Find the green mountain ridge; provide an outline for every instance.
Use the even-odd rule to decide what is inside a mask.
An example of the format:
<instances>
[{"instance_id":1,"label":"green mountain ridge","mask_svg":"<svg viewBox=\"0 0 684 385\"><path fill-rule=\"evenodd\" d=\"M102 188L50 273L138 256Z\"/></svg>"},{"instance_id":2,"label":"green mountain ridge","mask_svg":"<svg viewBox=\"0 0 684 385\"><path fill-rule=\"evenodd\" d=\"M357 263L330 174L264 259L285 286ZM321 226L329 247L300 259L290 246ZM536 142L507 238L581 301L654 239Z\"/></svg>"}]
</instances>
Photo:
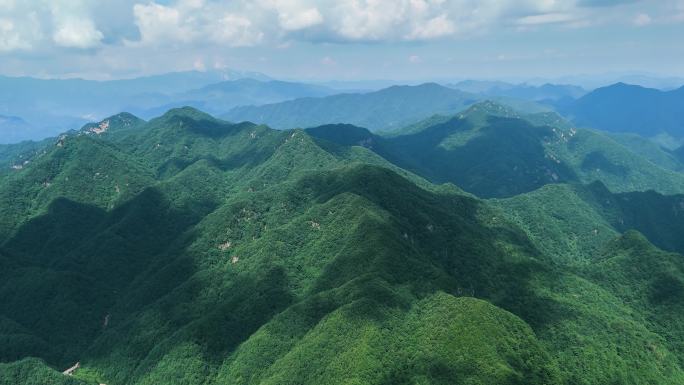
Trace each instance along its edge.
<instances>
[{"instance_id":1,"label":"green mountain ridge","mask_svg":"<svg viewBox=\"0 0 684 385\"><path fill-rule=\"evenodd\" d=\"M546 113L525 115L493 102L481 102L450 118L434 117L409 127L405 130L387 135L375 135L362 129L341 125L331 125L310 129L311 134L322 139L345 145L360 145L370 148L386 159L435 183L451 182L467 191L482 197L505 197L531 191L549 183L573 182L586 184L600 180L614 192L655 190L667 194L684 192L684 177L678 172L658 166L599 132L576 128L556 114ZM345 136L345 131L351 131L350 136Z\"/></svg>"},{"instance_id":2,"label":"green mountain ridge","mask_svg":"<svg viewBox=\"0 0 684 385\"><path fill-rule=\"evenodd\" d=\"M678 250L676 231L648 234L649 219L636 216L622 228L610 221L613 203L600 212L595 205L609 195L624 215L650 199L660 211L677 204L679 197L616 191L595 192L596 200L585 199L577 214L602 219L612 232L587 246L585 265L566 263L547 245L562 244L562 231L549 232L546 240L513 214L528 205L514 200L565 185L553 184L506 201L484 201L451 185L433 185L421 167L403 169L395 148L410 150L408 159L437 146L468 161L462 149L479 140L499 145L491 151L513 150L522 165L550 162L543 151L557 148L570 129L547 125L556 118L547 114L528 118L489 102L456 117L394 137L378 136L358 127L339 125L306 130L279 131L251 123L231 124L190 108L175 109L145 123L123 114L98 123L55 139L42 150L29 149L30 163L0 176L0 208L3 212L0 239L0 380L30 384L42 382L128 384L486 384L670 384L684 381L684 325L677 318L684 295L682 255L662 251L649 242ZM82 365L71 378L49 368L63 370L77 362ZM624 230L640 225L649 238ZM677 177L658 169L659 176ZM468 190L473 184L455 184Z\"/></svg>"},{"instance_id":3,"label":"green mountain ridge","mask_svg":"<svg viewBox=\"0 0 684 385\"><path fill-rule=\"evenodd\" d=\"M530 237L545 254L555 256L561 263L568 264L584 263L594 258L603 245L616 236L630 230L636 230L642 233L654 244L663 249L683 253L684 247L679 236L684 219L684 195L662 195L653 191L641 192L611 193L601 182L595 182L589 185L554 184L545 186L532 192L492 202L503 208L513 221L523 228Z\"/></svg>"}]
</instances>

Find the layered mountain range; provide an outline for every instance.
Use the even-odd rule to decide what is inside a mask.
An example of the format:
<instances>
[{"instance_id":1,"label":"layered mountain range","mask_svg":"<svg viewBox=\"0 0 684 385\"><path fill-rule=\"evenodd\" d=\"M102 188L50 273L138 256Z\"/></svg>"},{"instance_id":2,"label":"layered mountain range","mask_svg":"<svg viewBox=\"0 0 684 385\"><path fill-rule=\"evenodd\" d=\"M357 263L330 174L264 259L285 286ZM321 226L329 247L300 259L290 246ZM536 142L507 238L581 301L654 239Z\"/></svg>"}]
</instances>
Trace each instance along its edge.
<instances>
[{"instance_id":1,"label":"layered mountain range","mask_svg":"<svg viewBox=\"0 0 684 385\"><path fill-rule=\"evenodd\" d=\"M680 235L684 227L684 166L678 151L637 145L640 140L581 127L552 112L520 112L497 103L470 100L463 91L449 90L440 97L439 115L414 123L432 101L411 109L381 92L362 96L330 96L287 103L311 107L307 129L278 130L251 122L230 123L190 107L176 108L147 121L125 112L44 141L0 146L0 384L456 384L672 384L684 382L684 247ZM330 98L347 109L346 124L321 124L313 103ZM382 135L361 126L373 116L367 98L378 98L395 114L376 127L398 127Z\"/></svg>"}]
</instances>

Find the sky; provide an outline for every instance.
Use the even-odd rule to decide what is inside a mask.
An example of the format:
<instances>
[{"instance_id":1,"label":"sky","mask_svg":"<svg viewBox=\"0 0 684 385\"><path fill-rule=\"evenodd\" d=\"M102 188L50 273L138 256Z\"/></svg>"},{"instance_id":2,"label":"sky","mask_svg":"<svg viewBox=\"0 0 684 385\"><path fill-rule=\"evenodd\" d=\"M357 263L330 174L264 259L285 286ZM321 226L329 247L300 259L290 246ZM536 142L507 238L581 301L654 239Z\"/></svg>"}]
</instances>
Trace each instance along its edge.
<instances>
[{"instance_id":1,"label":"sky","mask_svg":"<svg viewBox=\"0 0 684 385\"><path fill-rule=\"evenodd\" d=\"M10 76L30 76L48 78L80 77L90 79L113 79L189 70L203 71L232 69L261 72L282 79L337 80L399 79L403 80L485 78L513 79L550 78L570 75L642 72L662 76L684 76L684 0L335 0L241 0L223 1L199 0L0 0L0 74Z\"/></svg>"}]
</instances>

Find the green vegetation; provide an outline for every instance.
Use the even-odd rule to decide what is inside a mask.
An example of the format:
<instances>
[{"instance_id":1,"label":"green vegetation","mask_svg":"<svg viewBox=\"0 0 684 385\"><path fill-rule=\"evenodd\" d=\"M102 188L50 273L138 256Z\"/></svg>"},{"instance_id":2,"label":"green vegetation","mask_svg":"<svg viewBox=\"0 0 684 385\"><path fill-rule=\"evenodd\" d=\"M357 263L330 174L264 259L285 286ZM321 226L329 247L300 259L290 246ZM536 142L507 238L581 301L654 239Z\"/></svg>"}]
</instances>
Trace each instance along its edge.
<instances>
[{"instance_id":1,"label":"green vegetation","mask_svg":"<svg viewBox=\"0 0 684 385\"><path fill-rule=\"evenodd\" d=\"M27 358L11 363L0 363L0 385L14 385L18 384L27 385L92 385L96 382L90 381L84 381L70 376L66 376L48 367L43 361L33 358Z\"/></svg>"},{"instance_id":2,"label":"green vegetation","mask_svg":"<svg viewBox=\"0 0 684 385\"><path fill-rule=\"evenodd\" d=\"M491 102L482 102L449 119L437 116L384 136L375 135L363 129L340 125L330 125L308 130L311 135L344 145L360 145L368 148L395 164L436 183L450 182L480 197L507 197L531 191L550 183L568 182L588 184L600 180L612 191L619 192L654 190L666 194L684 193L684 175L676 171L676 165L671 163L668 167L660 167L646 157L640 156L606 135L591 130L577 129L554 113L522 115L507 107ZM661 164L666 160L653 160Z\"/></svg>"},{"instance_id":3,"label":"green vegetation","mask_svg":"<svg viewBox=\"0 0 684 385\"><path fill-rule=\"evenodd\" d=\"M610 137L627 148L631 151L641 156L655 164L663 168L675 171L684 171L684 166L682 160L678 158L676 151L672 152L662 146L652 139L647 139L635 134L609 134Z\"/></svg>"},{"instance_id":4,"label":"green vegetation","mask_svg":"<svg viewBox=\"0 0 684 385\"><path fill-rule=\"evenodd\" d=\"M684 323L680 319L684 290L681 232L680 196L630 190L638 178L675 189L679 180L674 171L627 170L621 178L582 171L582 162L601 162L590 140L573 139L552 113L524 118L505 108L488 102L456 117L414 127L401 135L382 137L353 126L335 125L306 130L279 131L249 123L231 124L190 108L175 109L146 123L124 113L87 127L29 151L29 164L0 176L0 383L217 385L221 384L633 384L666 385L684 382ZM598 177L608 186L624 186L624 193L601 184L554 184L545 167L563 180L582 182ZM435 186L426 180L449 181L484 196L505 196L527 192L507 199L482 200L449 184ZM606 138L604 159L633 153ZM637 156L623 167L653 166ZM77 362L82 365L70 378L59 373ZM549 156L551 150L563 156L560 163ZM490 162L473 163L486 154Z\"/></svg>"},{"instance_id":5,"label":"green vegetation","mask_svg":"<svg viewBox=\"0 0 684 385\"><path fill-rule=\"evenodd\" d=\"M512 220L525 230L528 235L546 254L566 263L582 262L594 258L602 247L611 239L627 230L638 230L654 244L663 249L684 253L684 241L681 237L684 227L684 195L675 195L667 196L651 191L643 192L611 193L600 181L589 185L570 185L560 184L548 185L538 190L503 200L492 202L501 207Z\"/></svg>"}]
</instances>

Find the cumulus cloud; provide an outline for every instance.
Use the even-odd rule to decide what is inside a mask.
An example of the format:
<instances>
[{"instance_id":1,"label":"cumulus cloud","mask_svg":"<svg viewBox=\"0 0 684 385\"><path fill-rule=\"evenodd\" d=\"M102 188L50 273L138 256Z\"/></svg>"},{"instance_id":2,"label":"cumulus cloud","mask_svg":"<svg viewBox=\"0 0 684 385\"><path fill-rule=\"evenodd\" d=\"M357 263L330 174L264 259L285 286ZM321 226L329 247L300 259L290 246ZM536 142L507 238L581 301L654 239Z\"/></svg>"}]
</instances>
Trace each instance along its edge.
<instances>
[{"instance_id":1,"label":"cumulus cloud","mask_svg":"<svg viewBox=\"0 0 684 385\"><path fill-rule=\"evenodd\" d=\"M264 35L248 18L233 14L225 14L216 25L212 26L212 30L210 34L216 42L236 47L243 46L251 46L260 42Z\"/></svg>"},{"instance_id":2,"label":"cumulus cloud","mask_svg":"<svg viewBox=\"0 0 684 385\"><path fill-rule=\"evenodd\" d=\"M631 0L337 0L23 0L0 0L0 52L61 48L87 50L112 45L150 47L165 46L179 48L185 46L199 47L203 46L240 47L266 44L275 47L283 47L298 41L317 42L403 42L466 38L508 30L512 31L567 26L580 27L607 20L641 26L667 18L671 20L684 20L684 0L663 0L642 10L636 8L645 7L646 1Z\"/></svg>"},{"instance_id":3,"label":"cumulus cloud","mask_svg":"<svg viewBox=\"0 0 684 385\"><path fill-rule=\"evenodd\" d=\"M63 47L86 49L98 46L103 38L103 34L95 26L92 20L88 19L71 19L59 23L55 30L53 37L56 44Z\"/></svg>"},{"instance_id":4,"label":"cumulus cloud","mask_svg":"<svg viewBox=\"0 0 684 385\"><path fill-rule=\"evenodd\" d=\"M158 42L171 40L176 41L188 41L192 40L193 30L182 24L181 15L178 9L154 3L148 4L135 4L133 8L135 23L138 27L140 32L140 42L153 44Z\"/></svg>"},{"instance_id":5,"label":"cumulus cloud","mask_svg":"<svg viewBox=\"0 0 684 385\"><path fill-rule=\"evenodd\" d=\"M312 26L320 24L323 22L323 17L317 8L310 8L300 12L292 13L283 12L279 14L279 18L280 26L287 31L299 30L311 27Z\"/></svg>"},{"instance_id":6,"label":"cumulus cloud","mask_svg":"<svg viewBox=\"0 0 684 385\"><path fill-rule=\"evenodd\" d=\"M449 19L447 15L443 14L428 20L424 23L414 28L412 32L408 36L409 40L428 39L448 36L454 33L456 29L454 23Z\"/></svg>"},{"instance_id":7,"label":"cumulus cloud","mask_svg":"<svg viewBox=\"0 0 684 385\"><path fill-rule=\"evenodd\" d=\"M98 46L104 37L103 33L98 29L90 15L90 9L95 3L78 0L38 0L32 1L0 0L0 51L6 52L47 48L51 45L68 48L87 49Z\"/></svg>"},{"instance_id":8,"label":"cumulus cloud","mask_svg":"<svg viewBox=\"0 0 684 385\"><path fill-rule=\"evenodd\" d=\"M38 41L42 38L43 32L36 12L21 6L12 0L0 0L0 52L8 52L26 50L32 49Z\"/></svg>"},{"instance_id":9,"label":"cumulus cloud","mask_svg":"<svg viewBox=\"0 0 684 385\"><path fill-rule=\"evenodd\" d=\"M184 43L194 43L204 40L219 44L236 47L254 45L261 41L263 34L248 17L211 6L206 6L202 0L186 0L178 3L175 7L162 5L154 2L146 4L135 4L133 8L135 23L138 27L140 32L140 40L130 43L145 45L160 45Z\"/></svg>"},{"instance_id":10,"label":"cumulus cloud","mask_svg":"<svg viewBox=\"0 0 684 385\"><path fill-rule=\"evenodd\" d=\"M52 39L55 44L62 47L71 48L86 49L93 48L99 45L104 36L102 32L97 28L91 17L90 4L82 0L54 0L49 2L50 8L50 18L53 26Z\"/></svg>"},{"instance_id":11,"label":"cumulus cloud","mask_svg":"<svg viewBox=\"0 0 684 385\"><path fill-rule=\"evenodd\" d=\"M286 31L297 31L318 25L324 23L324 17L314 2L298 0L259 0L257 3L267 12L275 12L280 27Z\"/></svg>"},{"instance_id":12,"label":"cumulus cloud","mask_svg":"<svg viewBox=\"0 0 684 385\"><path fill-rule=\"evenodd\" d=\"M21 32L17 28L14 22L9 19L0 19L0 52L5 51L11 51L31 48L31 44L23 37Z\"/></svg>"}]
</instances>

